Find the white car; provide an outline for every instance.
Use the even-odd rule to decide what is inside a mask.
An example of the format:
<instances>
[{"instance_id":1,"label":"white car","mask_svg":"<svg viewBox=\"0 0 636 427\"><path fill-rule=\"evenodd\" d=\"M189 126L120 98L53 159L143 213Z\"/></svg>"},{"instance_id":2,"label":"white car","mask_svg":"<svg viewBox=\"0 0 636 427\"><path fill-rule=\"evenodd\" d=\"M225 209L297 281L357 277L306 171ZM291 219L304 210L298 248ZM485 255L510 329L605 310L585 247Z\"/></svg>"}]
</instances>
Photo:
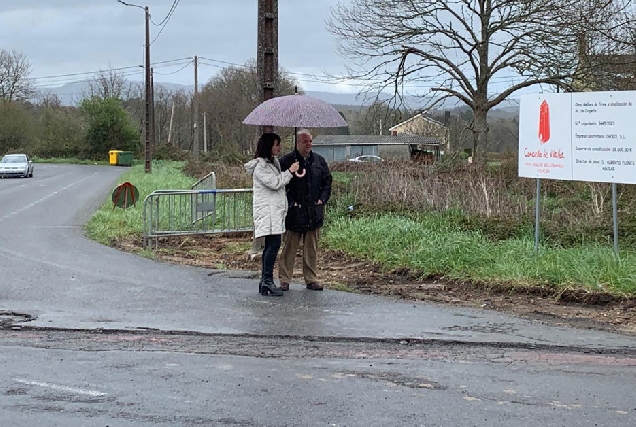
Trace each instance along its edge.
<instances>
[{"instance_id":1,"label":"white car","mask_svg":"<svg viewBox=\"0 0 636 427\"><path fill-rule=\"evenodd\" d=\"M29 157L25 154L10 154L4 156L0 161L0 177L23 177L28 178L33 177L33 172L34 168L33 163Z\"/></svg>"},{"instance_id":2,"label":"white car","mask_svg":"<svg viewBox=\"0 0 636 427\"><path fill-rule=\"evenodd\" d=\"M364 163L371 162L382 162L383 160L381 157L373 155L362 155L357 157L349 159L350 162Z\"/></svg>"}]
</instances>

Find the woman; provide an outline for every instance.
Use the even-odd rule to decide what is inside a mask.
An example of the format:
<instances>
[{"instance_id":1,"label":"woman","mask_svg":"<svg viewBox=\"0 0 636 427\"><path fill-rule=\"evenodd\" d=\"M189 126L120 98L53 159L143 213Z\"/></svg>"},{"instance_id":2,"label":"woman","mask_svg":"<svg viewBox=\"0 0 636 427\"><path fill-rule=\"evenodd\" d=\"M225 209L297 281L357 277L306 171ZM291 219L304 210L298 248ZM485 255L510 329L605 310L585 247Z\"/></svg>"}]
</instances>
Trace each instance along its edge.
<instances>
[{"instance_id":1,"label":"woman","mask_svg":"<svg viewBox=\"0 0 636 427\"><path fill-rule=\"evenodd\" d=\"M290 181L299 167L299 162L292 163L287 171L282 172L277 156L281 149L279 136L274 133L264 133L259 140L254 159L245 164L245 169L253 178L253 213L255 233L255 238L265 237L265 245L262 256L262 268L259 292L263 295L282 296L283 292L275 284L273 278L273 271L279 249L281 245L281 237L285 230L284 226L287 209L287 201L285 187Z\"/></svg>"}]
</instances>

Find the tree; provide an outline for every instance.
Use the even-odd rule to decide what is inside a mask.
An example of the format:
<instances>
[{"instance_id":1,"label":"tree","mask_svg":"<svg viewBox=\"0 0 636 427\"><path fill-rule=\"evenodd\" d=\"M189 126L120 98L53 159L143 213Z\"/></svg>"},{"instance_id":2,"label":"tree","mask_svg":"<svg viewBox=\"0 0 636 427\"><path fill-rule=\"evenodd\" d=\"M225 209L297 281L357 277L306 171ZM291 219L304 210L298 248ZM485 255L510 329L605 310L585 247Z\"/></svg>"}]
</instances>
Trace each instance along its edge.
<instances>
[{"instance_id":1,"label":"tree","mask_svg":"<svg viewBox=\"0 0 636 427\"><path fill-rule=\"evenodd\" d=\"M111 67L107 70L100 70L89 83L88 92L88 98L96 96L104 99L109 98L123 99L127 98L131 89L130 85L124 76Z\"/></svg>"},{"instance_id":2,"label":"tree","mask_svg":"<svg viewBox=\"0 0 636 427\"><path fill-rule=\"evenodd\" d=\"M34 113L33 108L25 103L11 102L0 103L0 153L4 153L12 151L20 151L29 153L35 138L35 130L37 126L37 118Z\"/></svg>"},{"instance_id":3,"label":"tree","mask_svg":"<svg viewBox=\"0 0 636 427\"><path fill-rule=\"evenodd\" d=\"M45 158L59 157L62 158L81 158L87 155L87 145L82 117L75 107L66 107L59 105L54 105L41 104L38 110L39 121L38 132L38 142L33 146L32 154Z\"/></svg>"},{"instance_id":4,"label":"tree","mask_svg":"<svg viewBox=\"0 0 636 427\"><path fill-rule=\"evenodd\" d=\"M88 145L88 156L93 159L102 158L107 155L108 151L113 149L131 151L138 151L140 144L140 135L132 122L131 118L123 108L119 100L112 98L102 99L98 97L84 99L80 105L80 109L85 115L88 125L86 137L86 141Z\"/></svg>"},{"instance_id":5,"label":"tree","mask_svg":"<svg viewBox=\"0 0 636 427\"><path fill-rule=\"evenodd\" d=\"M232 149L242 152L253 152L253 143L259 131L257 127L244 125L242 121L259 103L261 88L257 76L256 65L252 60L243 67L230 67L222 69L219 74L206 83L200 94L201 112L206 112L208 119L208 139L211 146L224 145L226 149ZM284 70L279 70L275 96L293 94L296 83Z\"/></svg>"},{"instance_id":6,"label":"tree","mask_svg":"<svg viewBox=\"0 0 636 427\"><path fill-rule=\"evenodd\" d=\"M31 71L31 67L24 53L16 51L8 51L4 49L0 49L0 99L4 102L19 101L28 100L34 92L32 85L28 77Z\"/></svg>"},{"instance_id":7,"label":"tree","mask_svg":"<svg viewBox=\"0 0 636 427\"><path fill-rule=\"evenodd\" d=\"M350 6L340 5L332 10L333 19L328 22L329 31L338 39L341 54L356 61L361 69L352 71L352 77L368 80L369 85L381 89L393 85L398 101L405 83L426 82L430 87L429 108L449 98L458 99L472 109L473 119L471 126L474 148L482 158L487 146L488 112L515 92L534 85L547 84L567 87L582 70L578 49L581 34L602 34L611 39L606 30L607 21L621 27L633 28L630 14L618 15L630 8L631 0L393 0L351 0Z\"/></svg>"},{"instance_id":8,"label":"tree","mask_svg":"<svg viewBox=\"0 0 636 427\"><path fill-rule=\"evenodd\" d=\"M352 120L350 124L352 134L367 135L389 135L389 128L405 120L411 116L412 112L406 109L397 109L392 107L386 103L378 101L368 107L356 120Z\"/></svg>"}]
</instances>

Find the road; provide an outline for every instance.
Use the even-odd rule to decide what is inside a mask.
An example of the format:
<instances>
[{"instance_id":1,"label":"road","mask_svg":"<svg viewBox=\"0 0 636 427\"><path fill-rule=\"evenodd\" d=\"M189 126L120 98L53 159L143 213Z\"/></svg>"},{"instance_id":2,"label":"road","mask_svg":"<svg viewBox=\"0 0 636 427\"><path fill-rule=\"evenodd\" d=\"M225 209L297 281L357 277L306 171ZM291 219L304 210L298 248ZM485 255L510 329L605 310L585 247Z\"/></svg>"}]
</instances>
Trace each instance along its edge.
<instances>
[{"instance_id":1,"label":"road","mask_svg":"<svg viewBox=\"0 0 636 427\"><path fill-rule=\"evenodd\" d=\"M258 296L256 274L163 264L97 244L84 238L82 225L113 190L123 167L36 164L34 179L0 179L0 367L0 425L33 426L487 426L636 426L636 405L631 397L636 375L636 337L558 327L483 310L460 309L331 291L309 292L296 283L282 299Z\"/></svg>"}]
</instances>

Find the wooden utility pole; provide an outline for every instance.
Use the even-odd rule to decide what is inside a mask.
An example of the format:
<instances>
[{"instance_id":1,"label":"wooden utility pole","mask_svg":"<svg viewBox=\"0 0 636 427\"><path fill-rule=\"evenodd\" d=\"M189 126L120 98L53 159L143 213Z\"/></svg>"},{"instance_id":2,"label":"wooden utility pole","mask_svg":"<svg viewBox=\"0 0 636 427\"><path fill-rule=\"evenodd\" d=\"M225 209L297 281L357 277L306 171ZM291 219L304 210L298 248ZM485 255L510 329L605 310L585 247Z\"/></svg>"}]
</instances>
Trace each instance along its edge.
<instances>
[{"instance_id":1,"label":"wooden utility pole","mask_svg":"<svg viewBox=\"0 0 636 427\"><path fill-rule=\"evenodd\" d=\"M204 153L207 154L208 148L208 143L207 124L207 113L203 111L203 132L204 146L203 144Z\"/></svg>"},{"instance_id":2,"label":"wooden utility pole","mask_svg":"<svg viewBox=\"0 0 636 427\"><path fill-rule=\"evenodd\" d=\"M154 92L155 88L154 83L154 70L155 69L151 68L150 84L151 90L150 102L151 114L151 139L150 137L151 145L151 158L156 149L156 133L155 110L155 103Z\"/></svg>"},{"instance_id":3,"label":"wooden utility pole","mask_svg":"<svg viewBox=\"0 0 636 427\"><path fill-rule=\"evenodd\" d=\"M258 0L258 26L257 49L257 74L261 90L261 102L268 100L274 97L278 80L278 0ZM252 248L250 257L254 256L264 248L264 238L253 238ZM268 126L261 126L261 132L272 132L274 127Z\"/></svg>"},{"instance_id":4,"label":"wooden utility pole","mask_svg":"<svg viewBox=\"0 0 636 427\"><path fill-rule=\"evenodd\" d=\"M151 173L152 169L151 140L151 81L150 58L150 16L149 9L146 5L145 9L145 91L145 173Z\"/></svg>"},{"instance_id":5,"label":"wooden utility pole","mask_svg":"<svg viewBox=\"0 0 636 427\"><path fill-rule=\"evenodd\" d=\"M277 81L278 67L278 0L258 0L258 31L257 54L257 72L260 85L262 89L262 101L273 98L275 91Z\"/></svg>"},{"instance_id":6,"label":"wooden utility pole","mask_svg":"<svg viewBox=\"0 0 636 427\"><path fill-rule=\"evenodd\" d=\"M194 79L193 116L194 116L193 121L194 130L193 135L194 140L193 143L193 156L198 159L199 155L199 128L198 124L199 120L199 114L198 91L198 56L194 56Z\"/></svg>"}]
</instances>

